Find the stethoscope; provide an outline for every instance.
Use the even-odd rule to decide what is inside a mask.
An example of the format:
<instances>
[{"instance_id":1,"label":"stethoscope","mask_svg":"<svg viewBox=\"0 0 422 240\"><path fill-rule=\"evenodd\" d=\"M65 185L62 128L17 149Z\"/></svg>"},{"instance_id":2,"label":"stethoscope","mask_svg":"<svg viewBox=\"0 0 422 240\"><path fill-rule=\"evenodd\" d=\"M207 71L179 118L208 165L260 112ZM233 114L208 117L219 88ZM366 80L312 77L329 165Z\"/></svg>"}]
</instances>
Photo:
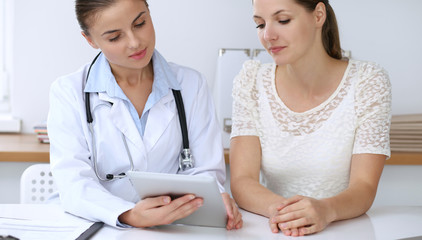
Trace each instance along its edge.
<instances>
[{"instance_id":1,"label":"stethoscope","mask_svg":"<svg viewBox=\"0 0 422 240\"><path fill-rule=\"evenodd\" d=\"M184 107L182 96L180 90L172 89L173 95L175 99L177 109L179 118L183 141L183 148L180 154L179 159L179 170L184 171L194 167L194 160L189 147L189 142L188 135L185 112ZM119 174L106 174L105 178L101 177L98 171L98 165L96 153L96 144L94 132L93 127L93 118L91 113L90 100L90 93L86 91L85 96L85 103L88 126L90 132L92 137L92 153L94 168L95 173L98 179L102 181L110 181L114 179L120 179L126 177L126 174L123 172ZM134 166L132 157L125 137L122 132L122 138L130 163L130 171L134 171ZM86 82L88 82L89 75L92 67L101 53L101 51L93 60L89 67L86 78Z\"/></svg>"}]
</instances>

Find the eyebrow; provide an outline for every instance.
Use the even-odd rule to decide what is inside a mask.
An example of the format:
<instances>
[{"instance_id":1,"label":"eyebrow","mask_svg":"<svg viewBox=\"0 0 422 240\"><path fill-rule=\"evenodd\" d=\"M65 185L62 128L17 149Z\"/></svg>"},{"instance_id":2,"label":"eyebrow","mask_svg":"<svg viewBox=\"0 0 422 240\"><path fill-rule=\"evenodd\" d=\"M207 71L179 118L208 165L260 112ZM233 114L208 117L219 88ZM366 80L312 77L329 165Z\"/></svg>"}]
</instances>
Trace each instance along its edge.
<instances>
[{"instance_id":1,"label":"eyebrow","mask_svg":"<svg viewBox=\"0 0 422 240\"><path fill-rule=\"evenodd\" d=\"M285 10L281 9L283 10L279 10L277 11L273 14L271 15L274 16L275 16L281 13L287 11ZM254 14L253 18L257 18L262 19L262 17L255 15Z\"/></svg>"},{"instance_id":2,"label":"eyebrow","mask_svg":"<svg viewBox=\"0 0 422 240\"><path fill-rule=\"evenodd\" d=\"M144 12L141 12L136 16L132 22L133 25L142 15L146 13L146 11L142 11ZM100 35L102 36L108 34L114 33L120 31L119 29L114 29L116 30L110 30L105 32Z\"/></svg>"}]
</instances>

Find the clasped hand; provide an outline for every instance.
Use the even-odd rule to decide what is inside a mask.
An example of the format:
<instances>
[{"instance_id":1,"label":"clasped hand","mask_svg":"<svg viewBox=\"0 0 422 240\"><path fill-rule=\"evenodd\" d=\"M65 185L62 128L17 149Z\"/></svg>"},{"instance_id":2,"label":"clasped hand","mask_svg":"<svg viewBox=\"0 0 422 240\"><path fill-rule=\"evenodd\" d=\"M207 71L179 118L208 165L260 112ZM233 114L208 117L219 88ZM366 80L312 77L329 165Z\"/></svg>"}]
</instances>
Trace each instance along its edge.
<instances>
[{"instance_id":1,"label":"clasped hand","mask_svg":"<svg viewBox=\"0 0 422 240\"><path fill-rule=\"evenodd\" d=\"M302 236L316 233L324 229L333 219L332 209L329 207L328 203L323 200L319 200L312 198L301 196L296 196L284 200L276 205L273 206L272 214L269 219L270 228L272 232L276 233L280 230L287 236Z\"/></svg>"}]
</instances>

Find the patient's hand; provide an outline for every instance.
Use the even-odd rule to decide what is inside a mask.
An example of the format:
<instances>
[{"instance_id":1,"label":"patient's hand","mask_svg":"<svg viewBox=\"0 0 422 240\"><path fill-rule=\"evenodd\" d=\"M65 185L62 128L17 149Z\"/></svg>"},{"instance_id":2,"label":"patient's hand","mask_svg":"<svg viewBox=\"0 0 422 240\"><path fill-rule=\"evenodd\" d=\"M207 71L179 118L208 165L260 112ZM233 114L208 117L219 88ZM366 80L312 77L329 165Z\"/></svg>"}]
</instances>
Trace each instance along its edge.
<instances>
[{"instance_id":1,"label":"patient's hand","mask_svg":"<svg viewBox=\"0 0 422 240\"><path fill-rule=\"evenodd\" d=\"M284 200L277 209L277 213L272 217L270 219L270 223L276 226L283 231L284 234L288 236L302 236L312 234L321 231L332 221L333 217L332 209L322 200L318 200L313 198L302 196L294 196L294 197Z\"/></svg>"}]
</instances>

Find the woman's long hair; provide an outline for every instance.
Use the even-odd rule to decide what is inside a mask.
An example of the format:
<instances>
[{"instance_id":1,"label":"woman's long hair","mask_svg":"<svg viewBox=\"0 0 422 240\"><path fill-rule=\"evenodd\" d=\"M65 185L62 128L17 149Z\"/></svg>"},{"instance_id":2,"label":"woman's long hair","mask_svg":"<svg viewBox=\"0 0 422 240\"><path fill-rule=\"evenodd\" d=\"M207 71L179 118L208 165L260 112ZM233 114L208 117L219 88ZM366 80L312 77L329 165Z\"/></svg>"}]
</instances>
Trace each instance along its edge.
<instances>
[{"instance_id":1,"label":"woman's long hair","mask_svg":"<svg viewBox=\"0 0 422 240\"><path fill-rule=\"evenodd\" d=\"M102 10L111 6L116 3L117 0L76 0L75 3L75 11L78 22L83 32L87 35L89 35L89 31L88 31L91 21L93 21L98 12L102 11ZM141 0L146 3L147 8L148 6L147 0Z\"/></svg>"},{"instance_id":2,"label":"woman's long hair","mask_svg":"<svg viewBox=\"0 0 422 240\"><path fill-rule=\"evenodd\" d=\"M309 11L312 12L314 11L318 3L321 2L326 6L326 20L323 26L322 31L322 39L323 45L328 55L336 59L342 59L342 54L338 26L335 13L328 0L293 0L298 4L302 6Z\"/></svg>"}]
</instances>

